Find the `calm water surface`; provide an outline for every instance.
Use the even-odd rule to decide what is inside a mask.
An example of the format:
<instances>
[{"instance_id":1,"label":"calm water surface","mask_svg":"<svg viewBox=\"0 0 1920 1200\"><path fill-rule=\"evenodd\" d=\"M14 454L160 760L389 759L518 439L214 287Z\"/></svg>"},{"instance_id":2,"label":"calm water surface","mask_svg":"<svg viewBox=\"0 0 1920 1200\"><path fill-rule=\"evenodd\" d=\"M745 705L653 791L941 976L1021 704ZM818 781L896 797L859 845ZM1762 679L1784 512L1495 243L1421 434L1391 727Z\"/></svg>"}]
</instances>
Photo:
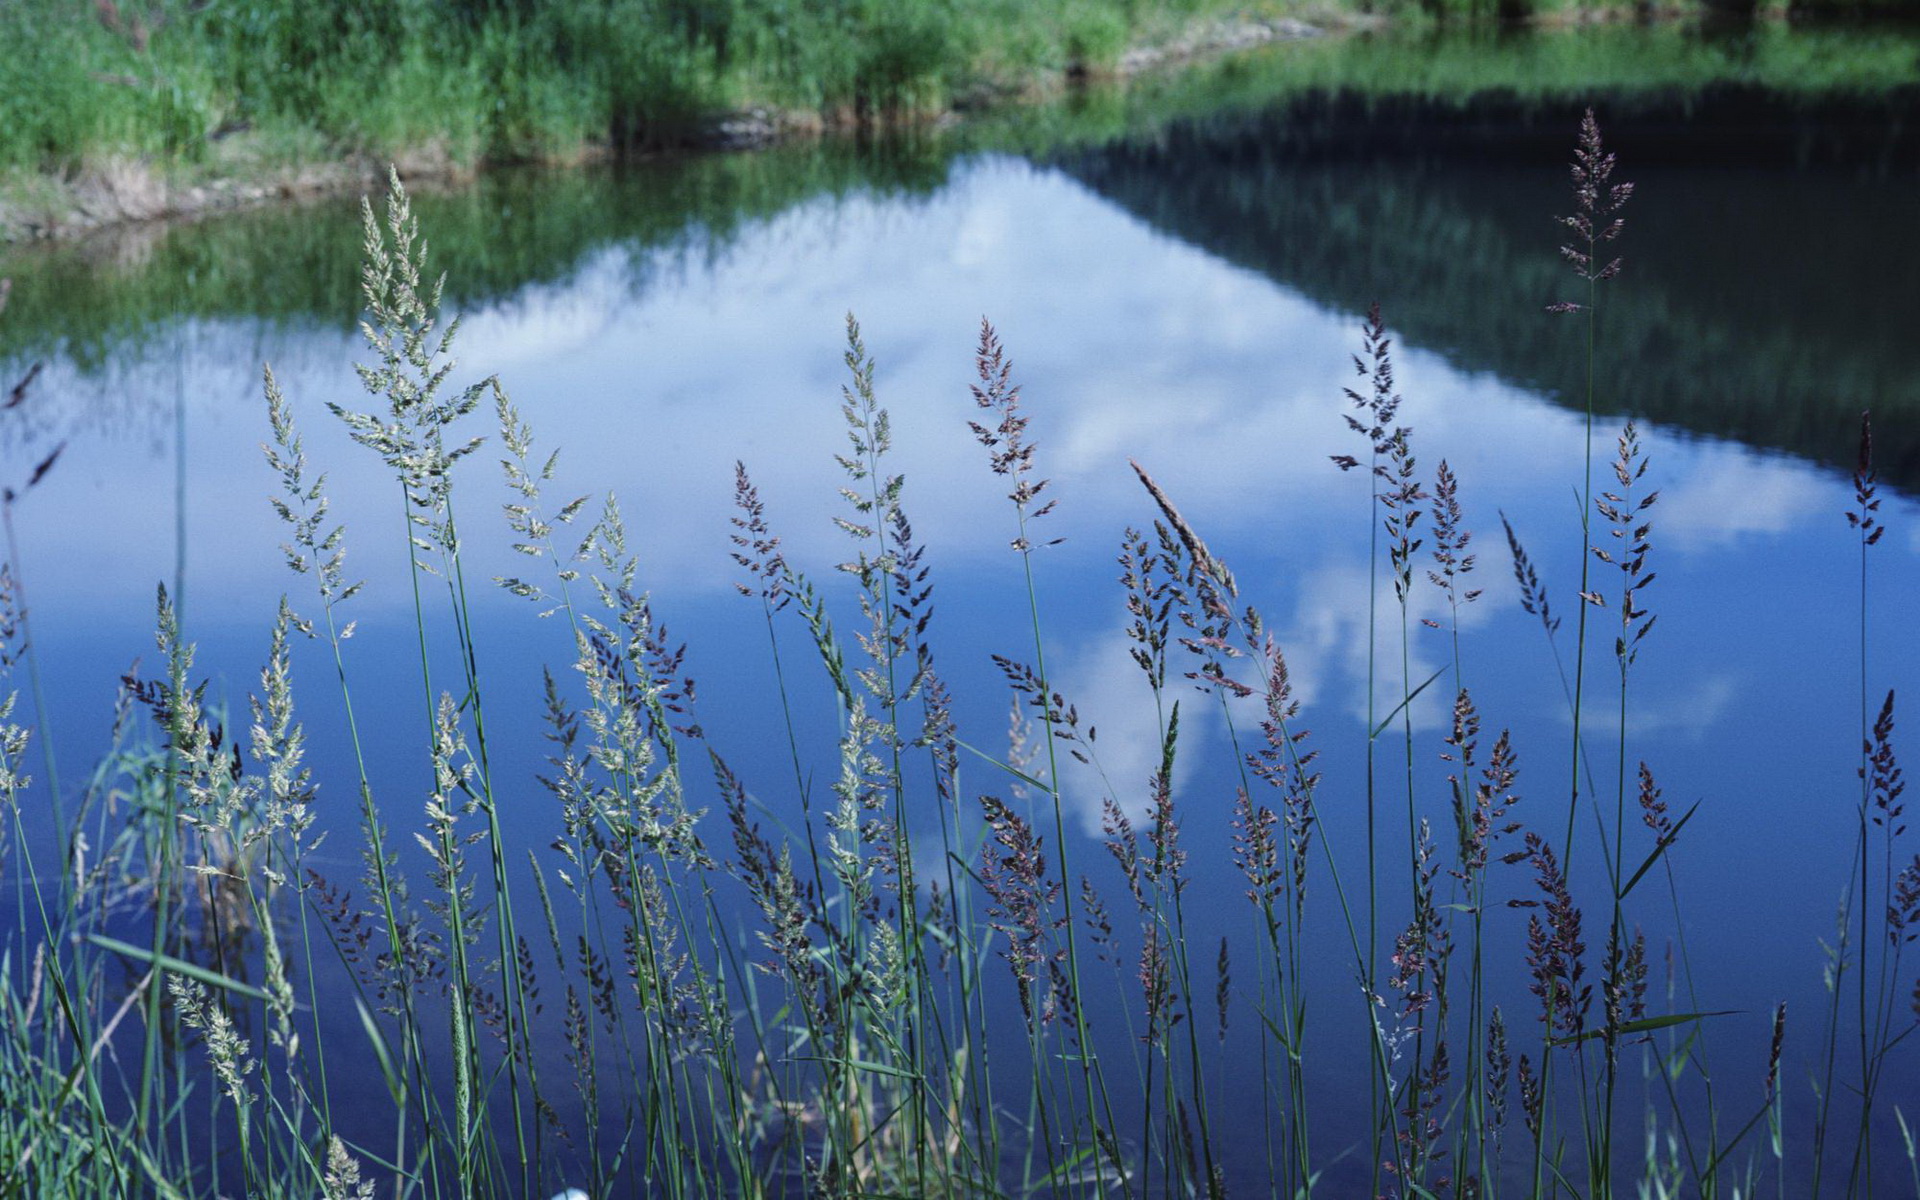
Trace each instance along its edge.
<instances>
[{"instance_id":1,"label":"calm water surface","mask_svg":"<svg viewBox=\"0 0 1920 1200\"><path fill-rule=\"evenodd\" d=\"M1156 710L1134 664L1114 561L1122 529L1155 519L1127 460L1148 468L1232 569L1285 648L1321 760L1324 836L1339 859L1363 861L1365 732L1411 681L1440 678L1410 709L1425 813L1447 830L1439 757L1455 684L1470 686L1491 732L1510 726L1522 758L1520 819L1557 836L1563 825L1572 726L1553 647L1519 601L1499 517L1523 539L1567 620L1557 650L1571 655L1585 453L1584 322L1541 311L1580 292L1555 253L1576 106L1472 103L1248 102L1025 154L946 142L812 148L585 174L493 177L417 206L461 313L461 379L497 372L544 447L562 449L556 494L617 493L658 615L689 648L702 725L772 814L794 812L764 629L728 558L734 460L751 469L788 556L854 612L836 526L844 319L859 316L936 589L933 633L967 741L1004 748L1010 692L988 655L1032 656L1011 510L967 428L973 344L984 313L1007 342L1057 506L1036 565L1054 683L1098 729L1103 768L1138 816L1158 754ZM1716 1075L1743 1118L1765 1066L1769 1013L1789 1002L1789 1117L1805 1123L1826 952L1853 851L1862 696L1859 549L1844 519L1860 409L1876 408L1889 533L1870 564L1865 689L1872 704L1920 671L1904 608L1920 581L1920 340L1910 336L1919 262L1911 144L1897 131L1898 91L1801 108L1772 94L1741 90L1700 100L1631 92L1600 103L1637 193L1601 324L1595 455L1610 460L1623 413L1639 413L1650 463L1654 629L1635 668L1623 731L1605 610L1584 731L1609 805L1618 735L1652 767L1676 812L1701 802L1673 857L1680 905L1645 887L1633 914L1659 952L1682 932L1700 1004L1732 1011L1710 1028ZM375 458L349 443L325 404L366 405L353 373L356 210L322 203L16 257L4 379L38 356L47 368L0 433L14 483L58 443L64 456L14 513L60 762L69 781L92 763L129 664L151 676L154 585L177 583L211 694L239 707L254 681L279 593L307 594L278 556L259 370L273 364L348 530L356 687L380 702L370 747L388 821L410 829L424 793L423 719L396 489ZM1365 450L1342 420L1365 306L1377 298L1395 335L1394 366L1423 474L1445 459L1459 475L1483 595L1462 612L1459 680L1438 589L1415 587L1408 662L1383 567L1369 562L1369 482L1328 459ZM550 798L532 781L547 751L536 724L541 665L568 666L570 637L525 602L492 591L475 601L503 777L515 781L507 833L538 852L559 829ZM1179 795L1202 908L1252 955L1228 850L1232 724L1251 730L1258 716L1194 695L1183 705ZM1357 984L1325 879L1314 880L1310 915L1325 1147L1337 1155L1359 1040ZM523 571L495 514L508 497L488 449L470 461L456 493L473 578ZM351 796L336 695L316 646L297 663L322 799ZM1120 887L1098 839L1098 778L1065 778L1078 821L1073 868ZM794 682L819 773L832 770L833 704L823 676L808 668ZM1525 1014L1521 912L1490 913L1508 1012ZM1605 886L1593 843L1582 845L1593 954L1603 938ZM1398 792L1389 804L1382 863L1404 862L1404 820ZM1383 929L1405 917L1403 869L1387 869ZM1920 1111L1920 1076L1901 1069L1886 1099ZM1369 678L1369 588L1381 588L1380 654ZM1223 1097L1252 1104L1258 1078L1225 1080ZM1397 735L1377 748L1383 778L1403 764ZM323 849L326 871L357 874L347 849ZM1235 1170L1258 1177L1252 1129ZM985 767L969 768L974 792L1003 786ZM1524 866L1495 885L1523 895Z\"/></svg>"}]
</instances>

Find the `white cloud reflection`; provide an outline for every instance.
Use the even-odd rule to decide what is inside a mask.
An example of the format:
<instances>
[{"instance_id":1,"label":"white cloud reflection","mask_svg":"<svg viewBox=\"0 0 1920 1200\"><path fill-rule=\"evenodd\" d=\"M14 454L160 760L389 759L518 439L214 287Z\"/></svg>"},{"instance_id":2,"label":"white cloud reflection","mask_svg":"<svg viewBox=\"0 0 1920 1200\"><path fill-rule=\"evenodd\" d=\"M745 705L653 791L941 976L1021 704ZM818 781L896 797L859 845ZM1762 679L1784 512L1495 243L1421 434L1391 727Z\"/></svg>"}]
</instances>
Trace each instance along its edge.
<instances>
[{"instance_id":1,"label":"white cloud reflection","mask_svg":"<svg viewBox=\"0 0 1920 1200\"><path fill-rule=\"evenodd\" d=\"M1707 454L1685 454L1681 470L1661 472L1667 480L1655 513L1661 538L1680 551L1696 551L1782 535L1815 522L1830 523L1837 518L1830 504L1834 486L1811 465L1722 446Z\"/></svg>"},{"instance_id":2,"label":"white cloud reflection","mask_svg":"<svg viewBox=\"0 0 1920 1200\"><path fill-rule=\"evenodd\" d=\"M1240 573L1286 644L1301 697L1364 717L1367 683L1366 479L1334 471L1327 457L1356 448L1341 418L1359 322L1160 234L1060 174L992 158L958 168L952 185L929 199L815 200L746 230L730 245L638 270L618 249L601 252L564 283L532 287L466 316L460 349L465 377L497 370L545 448L563 447L556 498L611 488L623 502L647 584L659 597L691 600L727 589L733 460L747 461L791 558L819 574L847 552L828 516L837 506L843 314L862 319L918 534L947 578L1002 560L1011 531L1003 491L967 431L973 343L982 314L993 317L1009 349L1059 507L1050 533L1087 547L1113 546L1120 526L1154 517L1126 462L1138 457ZM82 436L23 518L42 603L121 610L128 602L102 581L133 580L142 595L172 571L172 463L145 448L170 445L173 397L187 411L189 568L202 612L260 614L291 580L272 552L282 536L263 501L275 486L256 449L266 433L256 360L274 357L349 531L352 571L380 582L365 604L403 605L390 484L321 409L328 398L364 406L348 365L360 353L353 336L332 332L264 336L249 326L208 326L91 384L58 363L36 390L158 396L137 453L116 437ZM1460 374L1432 353L1398 345L1396 367L1423 472L1445 456L1460 474L1488 594L1465 614L1470 627L1515 607L1495 509L1533 536L1568 540L1584 436L1579 418L1486 376ZM1683 464L1658 512L1662 554L1707 554L1744 539L1776 537L1831 513L1833 486L1807 467L1702 443L1679 449L1654 435L1655 457ZM1120 692L1131 668L1118 629L1085 615L1071 622L1075 649L1061 676L1086 696ZM472 551L483 573L519 568L484 529L503 493L485 451L460 493ZM1140 787L1158 749L1147 717L1099 716L1110 771ZM1406 670L1416 683L1448 663L1445 640L1417 623L1448 620L1437 591L1420 582L1410 614L1418 634ZM1383 577L1375 694L1400 695L1399 615ZM1422 730L1446 720L1451 686L1442 679L1412 710ZM1201 705L1188 705L1191 737L1209 736ZM1112 575L1104 557L1090 553L1085 570ZM1718 713L1709 695L1687 711Z\"/></svg>"}]
</instances>

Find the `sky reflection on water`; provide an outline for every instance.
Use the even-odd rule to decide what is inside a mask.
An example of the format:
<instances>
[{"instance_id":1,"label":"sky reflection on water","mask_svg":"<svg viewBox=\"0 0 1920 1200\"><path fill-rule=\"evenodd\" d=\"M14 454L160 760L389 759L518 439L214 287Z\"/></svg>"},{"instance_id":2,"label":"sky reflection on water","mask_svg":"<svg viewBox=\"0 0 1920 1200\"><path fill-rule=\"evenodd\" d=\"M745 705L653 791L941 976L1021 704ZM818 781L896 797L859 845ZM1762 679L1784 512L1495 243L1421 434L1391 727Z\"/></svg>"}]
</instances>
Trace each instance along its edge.
<instances>
[{"instance_id":1,"label":"sky reflection on water","mask_svg":"<svg viewBox=\"0 0 1920 1200\"><path fill-rule=\"evenodd\" d=\"M769 807L789 806L758 610L731 594L732 462L748 464L790 559L826 587L846 588L831 568L851 552L834 525L844 314L858 315L891 416L907 510L934 566L938 659L959 697L963 734L989 750L1003 746L1008 693L987 654L1031 657L1010 509L966 427L977 322L990 316L1008 346L1058 506L1037 563L1056 686L1099 728L1103 767L1137 813L1160 750L1152 699L1130 659L1114 559L1121 529L1155 517L1127 462L1146 466L1233 570L1284 646L1324 770L1325 833L1338 854L1357 854L1368 690L1368 481L1328 461L1360 446L1342 420L1361 318L1168 236L1060 171L992 155L959 162L948 185L925 197L854 196L805 202L714 243L653 252L603 246L563 280L533 284L467 310L459 341L462 379L497 372L544 448L562 448L556 497L610 489L619 496L656 610L690 651L704 725ZM1843 519L1850 483L1804 460L1650 428L1655 584L1641 597L1660 617L1632 679L1628 756L1651 763L1676 810L1704 801L1675 855L1695 967L1743 1060L1728 1077L1757 1080L1772 1004L1818 1012L1822 951L1850 859L1860 698L1857 546ZM16 513L43 661L60 664L52 707L62 755L83 759L108 719L116 674L151 648L152 586L174 578L175 415L184 429L187 630L204 645L199 665L238 708L262 656L277 594L305 591L278 559L258 364L273 363L348 531L349 572L371 583L354 603L356 670L397 699L375 736L376 778L423 771L406 568L393 484L373 456L350 445L323 403L364 404L350 367L362 348L344 331L202 318L180 324L99 370L55 360L33 389L34 432L7 443L9 479L67 437L65 457ZM1498 519L1507 515L1555 592L1561 655L1571 654L1584 419L1490 373L1464 373L1422 345L1395 345L1395 366L1423 475L1444 457L1460 476L1484 594L1461 614L1465 671L1491 732L1512 725L1523 761L1521 818L1557 834L1563 820L1571 723L1547 638L1520 605ZM497 591L478 602L489 684L529 730L542 661L559 671L571 658L563 631ZM1891 536L1874 551L1870 689L1876 699L1917 666L1895 607L1919 582L1920 523L1904 496L1885 505ZM1180 794L1200 854L1222 855L1232 782L1226 709L1193 695L1184 706ZM473 578L522 571L495 516L506 495L488 449L470 461L457 493ZM1596 611L1586 736L1608 804L1618 723L1611 608ZM1444 599L1423 581L1413 591L1407 677L1416 683L1450 664ZM1454 687L1444 675L1411 709L1417 757L1431 782ZM1383 572L1375 695L1401 694L1400 620ZM318 747L339 731L330 681L307 653L301 695ZM799 685L824 770L832 751L829 693L813 673ZM509 832L539 847L556 822L531 789ZM508 779L529 780L546 749L530 734L502 748ZM1322 929L1330 1009L1350 990L1337 939ZM1099 783L1086 775L1068 782L1085 831L1097 834ZM1237 876L1209 868L1196 884L1210 903L1234 903ZM322 797L350 794L339 761L319 755ZM1600 484L1621 423L1603 418L1594 432ZM1673 919L1652 901L1641 915L1657 945ZM1581 330L1567 326L1567 378L1578 376ZM1398 734L1381 740L1383 775L1399 770ZM414 808L398 785L388 817L404 827ZM1515 955L1520 918L1498 914ZM1238 706L1230 719L1245 734L1259 716ZM1084 845L1076 869L1110 870ZM1920 1092L1890 1083L1908 1109Z\"/></svg>"}]
</instances>

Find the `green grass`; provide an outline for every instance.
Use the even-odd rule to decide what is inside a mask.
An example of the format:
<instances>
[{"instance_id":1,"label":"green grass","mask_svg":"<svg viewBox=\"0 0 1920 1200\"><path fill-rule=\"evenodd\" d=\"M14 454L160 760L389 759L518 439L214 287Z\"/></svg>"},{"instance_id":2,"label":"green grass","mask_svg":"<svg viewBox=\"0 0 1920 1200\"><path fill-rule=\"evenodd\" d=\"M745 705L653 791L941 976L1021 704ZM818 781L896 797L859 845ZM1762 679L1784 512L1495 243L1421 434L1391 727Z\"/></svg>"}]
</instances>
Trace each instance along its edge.
<instances>
[{"instance_id":1,"label":"green grass","mask_svg":"<svg viewBox=\"0 0 1920 1200\"><path fill-rule=\"evenodd\" d=\"M960 98L1026 88L1079 67L1104 69L1136 38L1161 35L1198 16L1237 10L1225 0L840 0L599 0L567 4L514 0L394 0L348 5L262 0L210 5L181 0L92 6L58 0L23 0L0 9L0 43L30 50L33 62L0 78L0 167L60 173L112 155L146 156L165 167L203 164L226 136L276 139L316 136L336 155L389 159L430 146L461 163L566 160L597 150L630 150L685 142L711 114L759 105L847 120L940 112Z\"/></svg>"},{"instance_id":2,"label":"green grass","mask_svg":"<svg viewBox=\"0 0 1920 1200\"><path fill-rule=\"evenodd\" d=\"M587 155L686 144L717 114L760 107L837 122L909 119L1111 68L1129 46L1167 41L1205 20L1294 12L1336 20L1377 10L1410 21L1488 16L1492 0L1362 0L1303 8L1286 0L749 0L392 0L350 5L265 0L212 4L183 0L88 4L64 0L19 0L0 8L0 44L21 48L18 67L0 76L0 172L69 176L129 157L177 178L256 174L289 162L420 159L463 165L575 160ZM1615 70L1641 84L1660 74L1669 57L1609 56L1603 39L1595 48L1576 40L1463 63L1447 54L1401 53L1374 45L1310 59L1344 83L1376 73L1399 86L1458 88L1463 72L1478 86L1529 86L1526 80L1607 82ZM1781 39L1763 27L1753 58L1719 65L1797 88L1876 81L1879 73L1911 74L1911 55L1824 54L1817 38ZM1709 51L1682 35L1672 40L1671 66L1693 76ZM1626 1L1566 5L1522 3L1528 14L1633 11Z\"/></svg>"},{"instance_id":3,"label":"green grass","mask_svg":"<svg viewBox=\"0 0 1920 1200\"><path fill-rule=\"evenodd\" d=\"M1377 316L1360 344L1369 374L1350 396L1354 468L1369 481L1352 533L1372 542L1383 661L1401 658L1400 680L1369 699L1367 776L1324 777L1261 609L1146 467L1136 467L1154 523L1123 537L1123 588L1162 753L1150 779L1116 778L1050 671L1045 543L1053 492L998 336L983 322L975 368L980 469L1002 479L1027 622L1001 659L1017 722L1005 750L962 740L930 624L931 563L913 534L911 485L893 469L892 428L858 324L847 322L840 568L817 581L786 556L745 465L736 477L739 589L766 621L768 691L781 703L793 777L742 780L699 727L678 649L655 620L618 505L576 489L497 378L454 391L444 373L457 336L397 179L384 213L363 212L364 408L333 407L358 444L391 469L394 529L410 553L418 692L368 695L350 632L357 589L321 473L271 372L263 385L291 581L247 715L209 712L172 596L157 596L159 661L48 838L27 825L53 774L50 733L30 699L0 708L1 868L18 916L0 948L0 1193L33 1195L527 1196L561 1188L668 1196L1225 1196L1228 1153L1259 1140L1264 1177L1233 1180L1235 1194L1340 1195L1360 1185L1405 1196L1781 1195L1808 1167L1784 1100L1779 1017L1770 1048L1714 1036L1713 994L1650 996L1637 915L1680 906L1688 813L1668 813L1630 743L1583 745L1582 715L1630 712L1635 654L1660 652L1648 617L1660 522L1630 423L1612 454L1591 440L1581 516L1552 535L1579 544L1590 574L1539 585L1514 541L1519 582L1559 655L1574 655L1568 744L1519 750L1554 764L1527 777L1466 686L1487 648L1456 617L1475 595L1457 497L1475 483L1418 463ZM1919 926L1920 856L1906 867L1889 703L1878 721L1863 698L1858 842L1834 964L1826 1035L1810 1169L1830 1195L1881 1196L1917 1167L1871 1153L1871 1105L1912 1061L1908 938ZM490 705L471 589L500 585L571 636L574 656L543 688L549 765L536 782L506 776L501 743L537 735ZM1240 957L1201 939L1188 898L1188 841L1197 821L1227 822L1249 903L1227 921ZM1218 706L1241 790L1230 816L1177 788L1183 706ZM526 561L516 579L470 579L461 548L489 525L461 502L490 457L514 493L505 530ZM31 697L39 673L12 526L29 485L7 495L0 664ZM1059 777L1069 756L1103 780L1109 862L1085 863L1068 843ZM414 752L423 789L369 775L358 730L417 705L427 736ZM1446 591L1451 668L1425 681L1406 668L1412 588ZM1326 1045L1301 980L1316 969L1349 972L1358 1045ZM1371 1080L1359 1123L1339 1128L1319 1114L1308 1078L1323 1060ZM1864 455L1856 478L1864 687L1878 480ZM1320 832L1322 803L1377 809L1364 863L1340 859ZM508 845L501 810L537 786L555 814L542 846ZM1768 1063L1757 1095L1715 1093L1711 1049ZM1525 968L1540 1010L1502 1014L1487 983L1494 962ZM1406 716L1428 686L1453 693L1451 729L1431 746ZM1534 901L1524 938L1494 931L1480 917L1505 900ZM345 735L310 747L299 712L341 705ZM1229 1018L1256 1031L1259 1058L1219 1062ZM1268 1097L1258 1120L1229 1106L1228 1070ZM1335 931L1343 962L1307 958L1309 922ZM353 811L317 858L316 804ZM1597 822L1608 854L1571 853L1574 822ZM317 796L308 763L321 757L353 794ZM1608 342L1589 359L1596 410L1607 387ZM938 838L909 843L910 814L938 814ZM1594 270L1580 292L1604 307L1610 281ZM1584 615L1564 636L1543 599ZM1584 932L1575 894L1606 896ZM787 794L783 826L751 796ZM358 877L336 873L351 840Z\"/></svg>"}]
</instances>

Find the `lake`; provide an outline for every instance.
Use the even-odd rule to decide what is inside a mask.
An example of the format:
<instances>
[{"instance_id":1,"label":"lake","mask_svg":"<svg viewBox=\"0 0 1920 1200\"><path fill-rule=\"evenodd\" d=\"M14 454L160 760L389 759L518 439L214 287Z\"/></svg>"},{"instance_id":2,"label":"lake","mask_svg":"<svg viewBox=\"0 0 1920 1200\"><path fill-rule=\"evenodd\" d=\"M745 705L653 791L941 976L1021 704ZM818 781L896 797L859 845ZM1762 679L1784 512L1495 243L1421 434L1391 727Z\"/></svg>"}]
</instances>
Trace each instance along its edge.
<instances>
[{"instance_id":1,"label":"lake","mask_svg":"<svg viewBox=\"0 0 1920 1200\"><path fill-rule=\"evenodd\" d=\"M1622 1053L1623 1164L1664 1155L1673 1110L1736 1130L1762 1105L1776 1005L1786 1003L1784 1190L1811 1195L1810 1145L1824 1052L1836 914L1857 874L1863 738L1884 697L1920 672L1901 608L1920 582L1920 338L1913 337L1920 41L1907 32L1759 29L1376 39L1296 47L917 134L553 173L497 172L461 188L416 188L415 210L460 323L455 384L495 374L558 468L548 501L617 494L642 589L697 685L692 713L774 831L800 823L796 773L824 797L839 767L836 697L793 612L777 626L799 750L791 753L761 606L737 590L735 460L748 469L784 556L825 594L850 655L861 620L842 497L846 316L857 316L932 593L928 634L960 734L960 827L978 837L979 794L1014 795L1003 770L1015 693L992 655L1035 661L1016 513L969 425L981 317L1004 339L1053 511L1034 524L1032 566L1050 684L1097 733L1094 765L1059 760L1069 862L1124 916L1128 888L1102 841L1103 797L1146 829L1167 717L1136 661L1118 565L1123 530L1166 520L1128 462L1137 460L1231 572L1283 651L1320 776L1298 994L1312 1014L1303 1062L1322 1194L1359 1194L1370 1174L1364 1058L1373 1026L1353 948L1368 932L1341 919L1329 863L1361 898L1375 817L1380 972L1410 909L1408 791L1448 862L1456 836L1446 780L1455 691L1470 688L1487 746L1505 728L1520 760L1511 817L1572 853L1595 990L1608 923L1616 790L1625 790L1624 874L1655 848L1635 801L1643 761L1684 829L1625 906L1648 940L1650 1012L1722 1012ZM26 837L50 838L48 745L71 803L110 740L121 676L165 674L153 641L155 585L172 590L207 693L242 727L281 595L314 617L313 583L286 570L260 371L271 363L345 531L347 573L368 585L341 609L370 779L409 868L431 781L414 591L393 477L326 409L376 407L359 386L359 208L341 199L112 234L0 256L15 291L0 325L0 382L46 364L0 430L48 732L33 748ZM1177 647L1164 701L1181 701L1171 790L1188 859L1189 1029L1199 1024L1222 1171L1240 1195L1268 1186L1275 1067L1258 1012L1268 979L1232 836L1240 748L1259 743L1260 702L1195 691ZM541 670L576 688L567 620L481 581L543 569L513 551L491 402L457 427L488 442L459 467L455 495L507 857L559 869ZM1625 416L1638 419L1652 580L1636 596L1657 617L1620 696L1618 572L1595 560L1581 723L1590 783L1568 822L1587 429L1587 320L1545 310L1587 292L1558 253L1580 111L1591 102L1630 182L1619 277L1600 285L1591 440L1596 494L1607 489ZM1346 422L1369 303L1380 303L1417 478L1451 466L1476 561L1456 616L1420 550L1402 609L1368 474L1330 461L1370 450ZM356 884L355 777L330 656L320 641L295 647L296 691L328 838L310 864L335 884ZM1523 955L1536 869L1494 860L1487 993L1537 1055L1540 1025ZM1138 1065L1136 943L1122 933L1112 975L1083 948L1102 1055ZM1920 1116L1912 1045L1889 1057L1868 1136L1889 1189L1908 1167L1895 1110ZM1871 409L1883 539L1865 554L1850 523L1862 411ZM354 1141L391 1140L385 1088L369 1071L334 1084ZM984 967L1007 1009L994 1075L1020 1097L1023 1040L1002 961ZM1553 639L1523 601L1502 519L1529 554L1561 623ZM1920 844L1876 827L1871 839L1873 905ZM934 876L946 814L929 792L904 822ZM687 774L709 849L732 845L704 764ZM342 981L316 1020L349 1047L363 1040ZM739 889L716 902L749 959L759 918ZM1840 1081L1858 1077L1851 969L1843 974ZM1722 1172L1775 1171L1762 1125ZM1216 949L1225 937L1238 987L1216 1032ZM1845 1147L1823 1184L1843 1189L1858 1106L1840 1095ZM1660 1053L1712 1064L1663 1091ZM450 642L428 648L438 687L460 670ZM1505 1174L1530 1165L1515 1123ZM1141 1128L1139 1097L1122 1100L1119 1128ZM1888 984L1904 1005L1916 959ZM12 887L0 915L25 925Z\"/></svg>"}]
</instances>

